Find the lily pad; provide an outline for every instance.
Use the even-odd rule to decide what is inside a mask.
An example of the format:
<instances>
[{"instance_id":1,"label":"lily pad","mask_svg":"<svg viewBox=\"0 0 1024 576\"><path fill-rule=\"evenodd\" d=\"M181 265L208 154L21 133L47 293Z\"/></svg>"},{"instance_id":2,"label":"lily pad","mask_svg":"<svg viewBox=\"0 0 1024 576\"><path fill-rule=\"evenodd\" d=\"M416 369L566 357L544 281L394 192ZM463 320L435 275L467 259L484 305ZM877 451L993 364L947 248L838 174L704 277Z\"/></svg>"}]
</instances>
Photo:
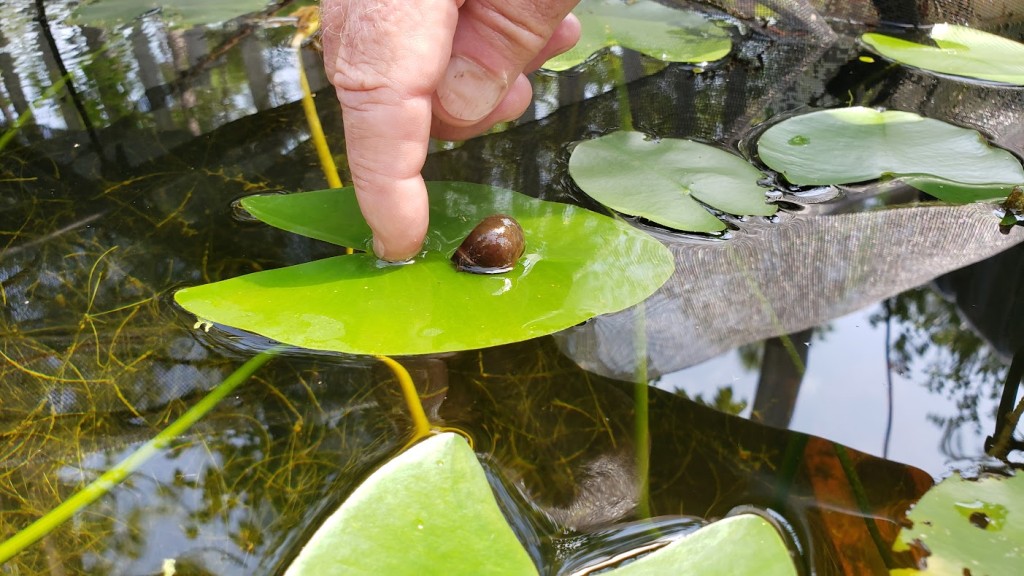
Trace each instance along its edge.
<instances>
[{"instance_id":1,"label":"lily pad","mask_svg":"<svg viewBox=\"0 0 1024 576\"><path fill-rule=\"evenodd\" d=\"M795 185L822 185L857 183L885 176L925 176L978 187L1003 187L1024 182L1024 171L1019 160L1007 151L989 145L979 132L903 111L883 111L863 106L819 111L790 118L770 127L758 140L757 147L760 160Z\"/></svg>"},{"instance_id":2,"label":"lily pad","mask_svg":"<svg viewBox=\"0 0 1024 576\"><path fill-rule=\"evenodd\" d=\"M970 185L937 178L918 176L910 176L901 178L908 184L940 200L953 204L966 204L975 202L998 201L1007 197L1013 190L1015 186L1011 184L997 185Z\"/></svg>"},{"instance_id":3,"label":"lily pad","mask_svg":"<svg viewBox=\"0 0 1024 576\"><path fill-rule=\"evenodd\" d=\"M970 78L1024 86L1024 44L986 32L952 24L937 24L931 29L930 37L937 46L924 45L897 38L875 33L865 33L861 38L864 43L883 56L895 61L926 70Z\"/></svg>"},{"instance_id":4,"label":"lily pad","mask_svg":"<svg viewBox=\"0 0 1024 576\"><path fill-rule=\"evenodd\" d=\"M315 533L286 572L286 576L337 574L376 574L423 576L432 574L455 575L502 575L523 576L537 573L537 569L509 526L497 504L483 470L465 439L456 434L446 433L424 440L388 462L368 478Z\"/></svg>"},{"instance_id":5,"label":"lily pad","mask_svg":"<svg viewBox=\"0 0 1024 576\"><path fill-rule=\"evenodd\" d=\"M908 515L914 526L900 531L894 550L901 551L916 549L925 553L922 570L893 570L892 574L906 575L917 574L1018 574L1024 560L1024 476L1005 477L987 476L977 480L966 480L955 474L929 490Z\"/></svg>"},{"instance_id":6,"label":"lily pad","mask_svg":"<svg viewBox=\"0 0 1024 576\"><path fill-rule=\"evenodd\" d=\"M525 576L537 574L537 569L508 524L496 502L482 467L465 439L457 434L445 433L424 440L393 459L376 471L321 525L288 568L285 576L332 574L379 574L420 576L465 574ZM629 564L606 572L616 576L657 576L682 573L709 576L756 573L767 576L790 576L796 573L790 554L775 528L759 516L747 514L731 517L711 524Z\"/></svg>"},{"instance_id":7,"label":"lily pad","mask_svg":"<svg viewBox=\"0 0 1024 576\"><path fill-rule=\"evenodd\" d=\"M749 574L764 576L795 576L797 573L789 552L776 529L763 518L749 513L727 518L708 525L688 536L620 568L609 572L615 576L662 576L672 574L684 574L696 576L727 576Z\"/></svg>"},{"instance_id":8,"label":"lily pad","mask_svg":"<svg viewBox=\"0 0 1024 576\"><path fill-rule=\"evenodd\" d=\"M768 216L775 213L776 207L765 202L765 189L757 183L765 176L745 160L721 149L688 140L672 139L650 140L640 132L620 131L592 140L580 142L573 151L569 163L569 173L581 189L599 202L619 212L639 216L673 229L700 232L717 232L725 229L725 224L706 209L705 204L731 214Z\"/></svg>"},{"instance_id":9,"label":"lily pad","mask_svg":"<svg viewBox=\"0 0 1024 576\"><path fill-rule=\"evenodd\" d=\"M650 0L639 0L628 3L617 0L582 0L573 12L580 20L582 27L581 38L574 48L547 61L543 67L548 70L561 71L581 64L593 54L605 48L619 46L637 51L656 59L671 62L704 63L722 59L731 51L732 44L729 33L700 14L667 7Z\"/></svg>"},{"instance_id":10,"label":"lily pad","mask_svg":"<svg viewBox=\"0 0 1024 576\"><path fill-rule=\"evenodd\" d=\"M187 26L224 22L238 17L266 9L269 0L228 0L213 2L206 0L86 0L73 13L74 22L86 25L114 25L132 20L151 10L160 9L164 15L178 25Z\"/></svg>"},{"instance_id":11,"label":"lily pad","mask_svg":"<svg viewBox=\"0 0 1024 576\"><path fill-rule=\"evenodd\" d=\"M254 332L281 342L312 349L361 354L411 355L488 347L550 334L597 315L621 310L642 301L664 283L675 268L672 254L654 238L621 222L578 207L535 199L506 189L460 182L429 182L431 221L424 252L409 265L386 265L368 252L339 256L280 269L264 271L176 292L175 300L202 321L219 323ZM284 195L251 196L242 200L242 206L259 219L286 230L346 246L365 248L371 243L371 232L359 212L352 187ZM519 221L526 235L526 252L511 272L485 276L456 271L448 257L479 220L493 213L509 214Z\"/></svg>"}]
</instances>

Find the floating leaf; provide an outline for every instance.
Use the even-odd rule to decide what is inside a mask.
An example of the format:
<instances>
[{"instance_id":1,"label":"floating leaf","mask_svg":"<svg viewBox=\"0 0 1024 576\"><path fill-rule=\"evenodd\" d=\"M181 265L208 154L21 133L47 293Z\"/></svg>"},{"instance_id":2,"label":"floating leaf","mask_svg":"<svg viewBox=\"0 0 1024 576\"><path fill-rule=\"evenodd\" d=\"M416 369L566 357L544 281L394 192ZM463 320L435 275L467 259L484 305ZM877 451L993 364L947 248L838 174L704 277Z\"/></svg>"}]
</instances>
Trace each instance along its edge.
<instances>
[{"instance_id":1,"label":"floating leaf","mask_svg":"<svg viewBox=\"0 0 1024 576\"><path fill-rule=\"evenodd\" d=\"M671 62L703 63L718 60L726 56L731 50L731 39L728 32L697 13L667 7L650 0L639 0L627 4L619 0L582 0L573 12L580 20L582 27L581 38L574 48L547 61L543 67L550 70L561 71L577 66L601 49L617 45L637 51L656 59Z\"/></svg>"},{"instance_id":2,"label":"floating leaf","mask_svg":"<svg viewBox=\"0 0 1024 576\"><path fill-rule=\"evenodd\" d=\"M966 480L955 474L938 484L925 494L908 515L914 526L902 529L894 547L896 551L916 550L927 555L923 558L924 570L893 570L892 574L906 575L917 574L1018 574L1024 560L1024 476L1004 477L988 476L978 480Z\"/></svg>"},{"instance_id":3,"label":"floating leaf","mask_svg":"<svg viewBox=\"0 0 1024 576\"><path fill-rule=\"evenodd\" d=\"M616 220L574 206L537 200L508 190L470 183L429 182L431 222L423 254L410 265L384 265L368 252L335 257L281 269L265 271L179 291L175 301L202 320L241 328L282 342L307 348L362 354L407 355L489 347L548 334L579 323L595 315L621 310L645 299L671 275L674 267L672 254L654 238ZM370 230L361 216L351 188L292 194L247 197L241 204L256 217L281 228L344 246L367 247L371 241ZM487 276L456 271L449 258L463 238L482 217L496 213L510 214L518 220L526 234L526 253L511 272Z\"/></svg>"},{"instance_id":4,"label":"floating leaf","mask_svg":"<svg viewBox=\"0 0 1024 576\"><path fill-rule=\"evenodd\" d=\"M938 178L919 176L908 176L901 179L915 188L943 201L955 204L966 204L975 202L994 201L1006 198L1014 189L1014 184L994 185L970 185Z\"/></svg>"},{"instance_id":5,"label":"floating leaf","mask_svg":"<svg viewBox=\"0 0 1024 576\"><path fill-rule=\"evenodd\" d=\"M701 232L724 231L725 225L705 208L704 204L735 215L770 215L775 213L776 207L765 202L765 190L757 183L765 176L745 160L718 148L691 141L675 139L648 140L639 132L620 131L592 140L580 142L573 151L569 164L570 174L582 190L599 202L617 211L642 217L673 229Z\"/></svg>"},{"instance_id":6,"label":"floating leaf","mask_svg":"<svg viewBox=\"0 0 1024 576\"><path fill-rule=\"evenodd\" d=\"M286 572L286 576L299 576L331 574L374 574L425 576L432 574L457 575L504 575L523 576L537 573L536 567L510 528L496 502L484 472L473 451L460 435L445 433L426 439L388 462L361 484L315 533Z\"/></svg>"},{"instance_id":7,"label":"floating leaf","mask_svg":"<svg viewBox=\"0 0 1024 576\"><path fill-rule=\"evenodd\" d=\"M618 569L607 573L616 576L661 576L671 574L684 574L696 576L726 576L752 574L763 576L793 576L797 574L789 551L774 527L764 519L755 515L747 514L730 517L708 525L690 535Z\"/></svg>"},{"instance_id":8,"label":"floating leaf","mask_svg":"<svg viewBox=\"0 0 1024 576\"><path fill-rule=\"evenodd\" d=\"M151 10L160 8L163 14L179 25L198 25L222 22L265 9L268 4L268 0L228 0L213 2L206 0L89 0L78 7L73 14L73 18L76 23L95 26L116 24L130 21Z\"/></svg>"},{"instance_id":9,"label":"floating leaf","mask_svg":"<svg viewBox=\"0 0 1024 576\"><path fill-rule=\"evenodd\" d=\"M929 71L1010 84L1024 85L1024 44L986 32L952 24L937 24L932 28L930 36L937 46L924 45L876 33L862 34L862 41L883 56L902 63Z\"/></svg>"},{"instance_id":10,"label":"floating leaf","mask_svg":"<svg viewBox=\"0 0 1024 576\"><path fill-rule=\"evenodd\" d=\"M990 146L978 132L902 111L882 111L862 106L813 112L785 120L767 129L757 142L759 158L769 167L781 173L789 182L799 185L821 185L863 182L885 176L923 176L934 177L978 188L990 187L997 188L1024 182L1024 171L1019 160L1005 150Z\"/></svg>"}]
</instances>

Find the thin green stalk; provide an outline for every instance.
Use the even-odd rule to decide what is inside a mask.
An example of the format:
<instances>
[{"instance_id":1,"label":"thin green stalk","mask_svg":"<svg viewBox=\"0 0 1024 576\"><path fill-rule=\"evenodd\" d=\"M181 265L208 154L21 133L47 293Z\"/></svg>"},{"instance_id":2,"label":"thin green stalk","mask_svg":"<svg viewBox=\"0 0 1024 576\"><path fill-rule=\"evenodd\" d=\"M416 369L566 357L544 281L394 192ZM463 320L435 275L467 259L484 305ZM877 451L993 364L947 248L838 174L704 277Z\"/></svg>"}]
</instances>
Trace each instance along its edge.
<instances>
[{"instance_id":1,"label":"thin green stalk","mask_svg":"<svg viewBox=\"0 0 1024 576\"><path fill-rule=\"evenodd\" d=\"M18 116L11 127L0 135L0 151L2 151L16 135L19 131L33 116L34 112L31 106ZM33 106L37 103L54 96L66 83L67 78L66 76L59 79L56 83L51 86L37 99L33 102Z\"/></svg>"},{"instance_id":2,"label":"thin green stalk","mask_svg":"<svg viewBox=\"0 0 1024 576\"><path fill-rule=\"evenodd\" d=\"M426 415L414 384L408 372L403 365L390 357L381 355L376 358L391 369L397 380L402 391L409 413L414 425L414 435L411 442L415 442L430 435L432 430L429 420Z\"/></svg>"},{"instance_id":3,"label":"thin green stalk","mask_svg":"<svg viewBox=\"0 0 1024 576\"><path fill-rule=\"evenodd\" d=\"M649 485L650 453L651 447L649 429L649 400L645 308L642 302L634 308L634 352L636 364L634 372L634 444L636 448L636 466L639 483L638 506L637 510L640 518L649 518L651 514L649 498Z\"/></svg>"},{"instance_id":4,"label":"thin green stalk","mask_svg":"<svg viewBox=\"0 0 1024 576\"><path fill-rule=\"evenodd\" d=\"M856 471L855 467L845 447L834 443L835 452L849 483L856 503L863 517L867 529L886 567L893 567L894 563L890 551L890 546L885 541L872 514L868 497Z\"/></svg>"},{"instance_id":5,"label":"thin green stalk","mask_svg":"<svg viewBox=\"0 0 1024 576\"><path fill-rule=\"evenodd\" d=\"M613 59L612 70L615 87L616 96L619 104L620 122L620 130L633 131L633 121L628 89L623 63L622 57Z\"/></svg>"},{"instance_id":6,"label":"thin green stalk","mask_svg":"<svg viewBox=\"0 0 1024 576\"><path fill-rule=\"evenodd\" d=\"M4 563L55 529L85 507L99 499L137 470L147 461L164 450L170 443L207 414L244 382L258 369L278 352L272 348L249 359L185 413L119 463L30 525L0 544L0 564Z\"/></svg>"}]
</instances>

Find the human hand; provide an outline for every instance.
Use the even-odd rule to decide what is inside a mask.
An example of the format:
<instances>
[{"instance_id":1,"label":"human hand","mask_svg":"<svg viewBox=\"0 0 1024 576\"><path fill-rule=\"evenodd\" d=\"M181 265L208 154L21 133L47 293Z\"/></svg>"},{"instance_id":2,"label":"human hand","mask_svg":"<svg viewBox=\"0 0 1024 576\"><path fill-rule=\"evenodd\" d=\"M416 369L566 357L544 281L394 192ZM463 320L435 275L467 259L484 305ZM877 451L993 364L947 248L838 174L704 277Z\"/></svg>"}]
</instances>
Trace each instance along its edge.
<instances>
[{"instance_id":1,"label":"human hand","mask_svg":"<svg viewBox=\"0 0 1024 576\"><path fill-rule=\"evenodd\" d=\"M579 0L322 0L324 61L327 75L334 85L342 110L349 167L360 208L373 233L373 248L378 257L391 261L407 260L420 251L428 225L427 193L421 174L431 136L451 140L466 139L521 115L532 100L532 88L524 75L575 44L580 34L579 22L569 12Z\"/></svg>"}]
</instances>

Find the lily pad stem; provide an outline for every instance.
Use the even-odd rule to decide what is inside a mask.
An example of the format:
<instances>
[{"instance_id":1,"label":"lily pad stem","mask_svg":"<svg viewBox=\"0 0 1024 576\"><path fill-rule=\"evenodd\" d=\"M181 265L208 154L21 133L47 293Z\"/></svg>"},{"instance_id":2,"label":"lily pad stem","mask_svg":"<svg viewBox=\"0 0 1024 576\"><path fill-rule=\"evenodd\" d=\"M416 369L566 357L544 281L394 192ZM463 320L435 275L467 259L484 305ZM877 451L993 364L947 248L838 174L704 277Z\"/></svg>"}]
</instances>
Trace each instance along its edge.
<instances>
[{"instance_id":1,"label":"lily pad stem","mask_svg":"<svg viewBox=\"0 0 1024 576\"><path fill-rule=\"evenodd\" d=\"M636 448L636 470L638 482L638 496L637 515L642 518L649 518L651 514L649 498L649 478L651 445L649 430L649 402L646 329L646 317L644 304L640 303L634 309L634 351L636 363L634 373L634 440Z\"/></svg>"},{"instance_id":2,"label":"lily pad stem","mask_svg":"<svg viewBox=\"0 0 1024 576\"><path fill-rule=\"evenodd\" d=\"M317 152L319 161L327 182L331 188L342 188L343 184L339 174L320 122L305 71L302 56L301 44L319 29L319 9L315 7L308 7L298 11L297 31L293 37L291 45L296 50L297 60L297 66L302 94L302 105L310 132L311 140ZM350 247L345 247L345 254L352 254L354 250Z\"/></svg>"},{"instance_id":3,"label":"lily pad stem","mask_svg":"<svg viewBox=\"0 0 1024 576\"><path fill-rule=\"evenodd\" d=\"M431 434L432 428L423 408L417 391L411 377L402 364L387 356L380 355L376 358L389 367L395 376L402 391L411 418L414 426L414 434L410 444Z\"/></svg>"}]
</instances>

